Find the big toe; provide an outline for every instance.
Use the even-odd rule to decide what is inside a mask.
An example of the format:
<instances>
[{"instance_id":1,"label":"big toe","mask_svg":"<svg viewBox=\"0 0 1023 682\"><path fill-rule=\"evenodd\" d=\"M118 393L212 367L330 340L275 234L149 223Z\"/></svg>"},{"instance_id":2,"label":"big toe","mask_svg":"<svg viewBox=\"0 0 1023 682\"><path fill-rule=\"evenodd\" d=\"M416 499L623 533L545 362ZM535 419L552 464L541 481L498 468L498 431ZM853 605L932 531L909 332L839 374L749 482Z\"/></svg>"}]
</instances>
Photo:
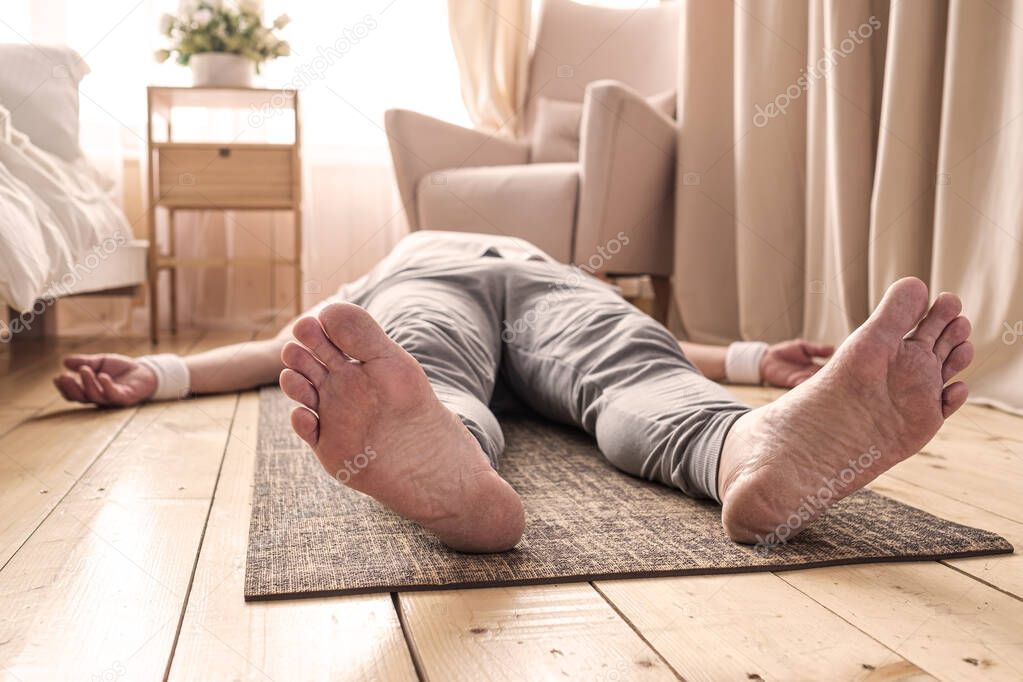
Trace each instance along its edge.
<instances>
[{"instance_id":1,"label":"big toe","mask_svg":"<svg viewBox=\"0 0 1023 682\"><path fill-rule=\"evenodd\" d=\"M349 303L337 303L326 306L318 315L324 330L333 343L342 349L347 355L360 361L366 362L392 355L399 347L386 334L369 313L359 306Z\"/></svg>"},{"instance_id":2,"label":"big toe","mask_svg":"<svg viewBox=\"0 0 1023 682\"><path fill-rule=\"evenodd\" d=\"M916 327L927 309L928 301L928 288L919 278L907 277L898 280L889 287L870 319L870 325L882 329L901 338Z\"/></svg>"}]
</instances>

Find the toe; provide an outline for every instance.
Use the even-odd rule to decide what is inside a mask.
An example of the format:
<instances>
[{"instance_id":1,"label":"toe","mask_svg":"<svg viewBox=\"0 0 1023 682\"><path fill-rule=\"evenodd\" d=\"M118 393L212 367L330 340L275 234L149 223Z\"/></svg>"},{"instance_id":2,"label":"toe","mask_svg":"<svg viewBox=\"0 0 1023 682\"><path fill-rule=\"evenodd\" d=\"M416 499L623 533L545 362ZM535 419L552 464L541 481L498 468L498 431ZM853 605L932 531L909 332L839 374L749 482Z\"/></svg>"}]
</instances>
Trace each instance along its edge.
<instances>
[{"instance_id":1,"label":"toe","mask_svg":"<svg viewBox=\"0 0 1023 682\"><path fill-rule=\"evenodd\" d=\"M285 366L299 373L315 386L320 386L327 377L327 370L321 362L315 358L308 348L294 342L288 342L281 351L281 358Z\"/></svg>"},{"instance_id":2,"label":"toe","mask_svg":"<svg viewBox=\"0 0 1023 682\"><path fill-rule=\"evenodd\" d=\"M294 432L311 446L315 446L318 441L318 418L313 412L304 407L296 407L291 414L291 422Z\"/></svg>"},{"instance_id":3,"label":"toe","mask_svg":"<svg viewBox=\"0 0 1023 682\"><path fill-rule=\"evenodd\" d=\"M891 333L902 337L914 328L923 316L927 308L928 294L926 285L920 280L914 277L907 277L897 281L889 287L880 303L871 316L871 324L882 328Z\"/></svg>"},{"instance_id":4,"label":"toe","mask_svg":"<svg viewBox=\"0 0 1023 682\"><path fill-rule=\"evenodd\" d=\"M331 340L353 358L366 362L392 355L399 347L386 334L369 313L360 307L349 303L337 303L324 307L319 316L324 329Z\"/></svg>"},{"instance_id":5,"label":"toe","mask_svg":"<svg viewBox=\"0 0 1023 682\"><path fill-rule=\"evenodd\" d=\"M942 370L942 379L943 383L948 381L968 366L974 357L974 348L972 342L966 341L952 349L944 363Z\"/></svg>"},{"instance_id":6,"label":"toe","mask_svg":"<svg viewBox=\"0 0 1023 682\"><path fill-rule=\"evenodd\" d=\"M306 316L297 321L293 327L293 333L296 339L310 350L319 361L331 369L338 367L349 360L343 352L326 335L320 323L316 318Z\"/></svg>"},{"instance_id":7,"label":"toe","mask_svg":"<svg viewBox=\"0 0 1023 682\"><path fill-rule=\"evenodd\" d=\"M944 363L953 349L961 344L968 339L972 330L972 326L967 318L960 316L954 319L945 326L938 337L934 345L934 351L938 358Z\"/></svg>"},{"instance_id":8,"label":"toe","mask_svg":"<svg viewBox=\"0 0 1023 682\"><path fill-rule=\"evenodd\" d=\"M286 369L282 371L279 379L279 383L284 393L290 398L300 403L311 410L316 411L319 406L319 394L315 388L304 376L290 369Z\"/></svg>"},{"instance_id":9,"label":"toe","mask_svg":"<svg viewBox=\"0 0 1023 682\"><path fill-rule=\"evenodd\" d=\"M962 310L962 303L958 296L944 291L937 297L927 313L921 321L910 337L927 345L932 346L949 324L958 317Z\"/></svg>"},{"instance_id":10,"label":"toe","mask_svg":"<svg viewBox=\"0 0 1023 682\"><path fill-rule=\"evenodd\" d=\"M947 418L960 408L966 401L968 394L968 389L965 383L960 381L951 384L943 389L942 396L942 412L944 417Z\"/></svg>"}]
</instances>

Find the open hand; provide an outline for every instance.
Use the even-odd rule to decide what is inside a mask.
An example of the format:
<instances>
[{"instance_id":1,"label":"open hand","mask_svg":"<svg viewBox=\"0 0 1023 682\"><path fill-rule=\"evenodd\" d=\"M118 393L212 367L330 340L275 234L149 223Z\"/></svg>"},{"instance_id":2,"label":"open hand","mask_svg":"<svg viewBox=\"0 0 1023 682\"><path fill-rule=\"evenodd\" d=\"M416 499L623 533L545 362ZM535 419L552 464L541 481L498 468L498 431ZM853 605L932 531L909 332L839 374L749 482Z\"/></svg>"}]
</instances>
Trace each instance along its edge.
<instances>
[{"instance_id":1,"label":"open hand","mask_svg":"<svg viewBox=\"0 0 1023 682\"><path fill-rule=\"evenodd\" d=\"M140 403L151 397L155 391L157 382L155 373L132 358L117 354L97 354L93 355L71 355L64 359L64 365L69 370L54 378L54 384L66 400L105 406L128 406Z\"/></svg>"},{"instance_id":2,"label":"open hand","mask_svg":"<svg viewBox=\"0 0 1023 682\"><path fill-rule=\"evenodd\" d=\"M763 382L775 387L790 388L803 382L819 370L822 365L816 362L815 358L826 359L834 353L834 346L812 343L799 339L777 343L771 346L761 361L760 372Z\"/></svg>"}]
</instances>

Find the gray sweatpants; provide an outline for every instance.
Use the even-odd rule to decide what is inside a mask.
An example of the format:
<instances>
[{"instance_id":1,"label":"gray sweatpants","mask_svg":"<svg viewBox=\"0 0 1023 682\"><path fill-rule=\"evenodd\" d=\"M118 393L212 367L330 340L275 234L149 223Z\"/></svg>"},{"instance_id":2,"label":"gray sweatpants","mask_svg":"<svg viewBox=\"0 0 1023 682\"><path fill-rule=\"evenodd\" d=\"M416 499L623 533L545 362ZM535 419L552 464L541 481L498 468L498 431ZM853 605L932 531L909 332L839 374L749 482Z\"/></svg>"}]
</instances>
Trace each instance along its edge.
<instances>
[{"instance_id":1,"label":"gray sweatpants","mask_svg":"<svg viewBox=\"0 0 1023 682\"><path fill-rule=\"evenodd\" d=\"M613 288L573 267L558 263L529 243L513 238L423 231L409 236L368 276L343 288L337 296L366 308L390 336L420 363L440 400L461 418L496 468L505 444L500 426L492 410L492 401L506 389L540 415L581 428L595 437L602 453L618 468L633 475L671 485L692 496L717 499L717 469L723 441L733 422L749 409L705 377L687 360L674 337L662 326L623 300Z\"/></svg>"}]
</instances>

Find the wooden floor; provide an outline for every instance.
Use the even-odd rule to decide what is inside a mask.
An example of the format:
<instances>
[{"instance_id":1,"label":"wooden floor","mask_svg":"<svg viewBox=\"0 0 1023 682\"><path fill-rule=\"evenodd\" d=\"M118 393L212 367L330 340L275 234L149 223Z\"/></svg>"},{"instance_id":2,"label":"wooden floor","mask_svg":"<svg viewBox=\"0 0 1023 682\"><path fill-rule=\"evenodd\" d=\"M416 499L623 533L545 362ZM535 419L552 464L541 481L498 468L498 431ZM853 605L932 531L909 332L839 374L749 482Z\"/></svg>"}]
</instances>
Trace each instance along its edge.
<instances>
[{"instance_id":1,"label":"wooden floor","mask_svg":"<svg viewBox=\"0 0 1023 682\"><path fill-rule=\"evenodd\" d=\"M938 562L866 565L774 573L617 581L510 588L406 593L245 604L242 595L257 417L254 392L117 410L98 410L66 404L49 385L63 352L113 350L133 354L149 351L141 340L64 340L0 351L0 680L410 680L569 679L600 680L1023 679L1023 563L1019 555ZM880 478L874 489L950 519L999 532L1020 548L1023 543L1023 419L970 405L953 417L925 451ZM185 351L239 339L220 335L166 342L160 349ZM745 400L761 404L776 395L766 388L736 391Z\"/></svg>"}]
</instances>

